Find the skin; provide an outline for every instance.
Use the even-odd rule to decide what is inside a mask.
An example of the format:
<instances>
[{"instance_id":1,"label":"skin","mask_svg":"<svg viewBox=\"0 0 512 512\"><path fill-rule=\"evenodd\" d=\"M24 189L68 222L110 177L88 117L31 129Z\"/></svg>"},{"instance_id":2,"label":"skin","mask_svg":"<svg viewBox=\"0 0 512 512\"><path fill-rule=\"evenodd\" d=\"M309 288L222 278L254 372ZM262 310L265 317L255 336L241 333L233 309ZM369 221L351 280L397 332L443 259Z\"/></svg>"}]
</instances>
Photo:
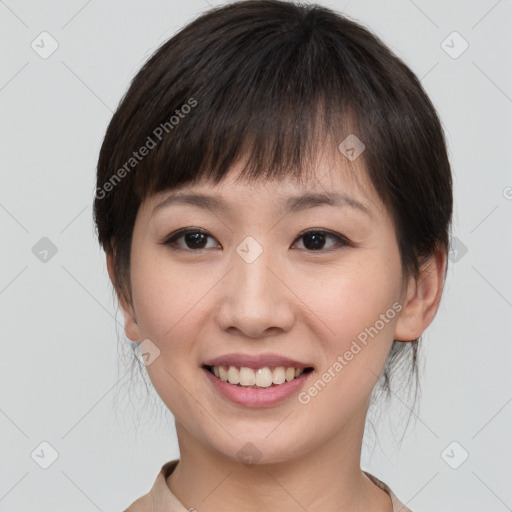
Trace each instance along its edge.
<instances>
[{"instance_id":1,"label":"skin","mask_svg":"<svg viewBox=\"0 0 512 512\"><path fill-rule=\"evenodd\" d=\"M173 204L151 213L171 192L160 193L145 199L138 213L133 234L130 272L132 303L120 298L128 338L138 341L148 339L160 349L160 355L146 368L155 389L175 417L181 460L166 484L184 505L201 511L272 511L279 504L291 511L392 511L391 499L360 471L362 437L371 392L383 368L394 339L408 341L419 337L434 318L441 296L447 255L440 249L423 269L419 280L403 279L395 230L392 220L356 160L357 182L342 157L319 158L307 186L291 180L252 183L236 181L239 169L236 165L223 182L215 186L202 183L182 190L212 194L225 200L232 211L208 211L195 206ZM358 334L374 324L396 302L402 307L351 361L307 404L301 404L295 395L278 405L266 408L249 408L234 404L216 392L200 368L206 359L232 352L255 354L273 352L302 361L316 367L313 383L347 351ZM294 213L283 210L283 200L291 195L327 191L344 193L366 205L371 215L346 206L318 206ZM183 237L176 242L183 249L175 251L160 242L183 227L201 228L211 234L205 249L188 248ZM352 244L336 247L336 240L326 237L323 249L312 251L310 238L297 238L301 230L318 227L345 236ZM250 265L236 253L237 246L250 235L262 246L263 253ZM236 455L248 441L257 447L261 457L253 466L245 466ZM111 254L106 255L110 276L116 283Z\"/></svg>"}]
</instances>

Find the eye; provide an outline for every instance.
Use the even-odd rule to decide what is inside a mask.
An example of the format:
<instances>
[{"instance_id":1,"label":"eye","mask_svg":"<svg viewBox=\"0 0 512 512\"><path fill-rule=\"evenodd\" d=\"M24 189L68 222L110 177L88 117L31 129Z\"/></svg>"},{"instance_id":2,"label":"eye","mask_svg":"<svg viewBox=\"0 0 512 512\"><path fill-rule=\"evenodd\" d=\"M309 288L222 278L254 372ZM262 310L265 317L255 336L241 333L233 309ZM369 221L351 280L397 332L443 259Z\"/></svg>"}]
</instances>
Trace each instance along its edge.
<instances>
[{"instance_id":1,"label":"eye","mask_svg":"<svg viewBox=\"0 0 512 512\"><path fill-rule=\"evenodd\" d=\"M162 243L174 250L188 250L197 251L210 248L219 247L220 244L208 247L208 239L214 240L213 236L205 230L198 228L183 228L169 235ZM303 247L296 247L295 243L292 248L306 249L308 252L328 250L338 247L351 246L350 241L344 236L328 231L321 229L310 229L301 233L295 240L303 239L302 243ZM331 240L331 244L325 247L328 240ZM182 243L178 242L182 239Z\"/></svg>"},{"instance_id":2,"label":"eye","mask_svg":"<svg viewBox=\"0 0 512 512\"><path fill-rule=\"evenodd\" d=\"M186 249L197 250L212 248L207 246L208 238L213 238L208 232L199 228L183 228L173 233L162 242L163 244L168 246L174 250L188 250ZM185 247L177 242L182 238L185 245Z\"/></svg>"},{"instance_id":3,"label":"eye","mask_svg":"<svg viewBox=\"0 0 512 512\"><path fill-rule=\"evenodd\" d=\"M341 235L337 234L321 229L311 229L301 233L296 240L303 239L303 247L310 252L315 251L320 251L325 249L326 240L330 239L334 241L327 249L346 246L350 246L351 244L348 239Z\"/></svg>"}]
</instances>

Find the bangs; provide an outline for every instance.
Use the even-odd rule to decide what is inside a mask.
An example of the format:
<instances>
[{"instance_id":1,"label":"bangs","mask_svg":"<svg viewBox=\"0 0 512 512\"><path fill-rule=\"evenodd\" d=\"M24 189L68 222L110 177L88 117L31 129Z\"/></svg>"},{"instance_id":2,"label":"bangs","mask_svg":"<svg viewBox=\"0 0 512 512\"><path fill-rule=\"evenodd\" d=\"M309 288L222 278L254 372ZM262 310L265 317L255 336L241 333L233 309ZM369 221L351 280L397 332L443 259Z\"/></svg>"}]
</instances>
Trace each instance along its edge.
<instances>
[{"instance_id":1,"label":"bangs","mask_svg":"<svg viewBox=\"0 0 512 512\"><path fill-rule=\"evenodd\" d=\"M151 138L156 144L131 174L132 186L140 202L151 194L202 181L218 184L235 164L243 162L240 178L251 180L283 179L308 180L319 154L338 152L338 145L353 132L360 140L365 138L357 116L364 76L354 76L354 71L333 73L333 69L341 70L350 68L345 61L353 59L348 50L343 57L323 34L313 32L307 18L296 22L288 17L280 23L275 20L262 20L246 28L242 22L236 31L232 22L229 38L219 28L204 34L205 41L195 41L198 48L215 47L215 60L203 52L180 51L187 46L186 32L166 44L174 46L173 55L183 55L179 63L170 63L165 46L152 58L132 85L132 90L151 91L151 98L141 92L132 116L128 117L131 126L120 127L119 133L127 134L128 139L116 145L126 148L129 155ZM123 162L116 162L114 168L121 166Z\"/></svg>"},{"instance_id":2,"label":"bangs","mask_svg":"<svg viewBox=\"0 0 512 512\"><path fill-rule=\"evenodd\" d=\"M205 112L200 112L201 105L199 99L196 112L189 114L207 118L199 126L192 121L188 126L186 118L173 136L174 140L164 141L147 162L148 169L145 173L149 179L143 181L136 192L141 200L149 195L183 185L204 182L214 185L222 181L235 165L242 164L238 178L250 181L282 180L289 179L304 182L314 174L315 164L323 154L339 153L338 146L348 135L355 132L362 136L352 114L341 114L339 104L336 110L332 109L326 97L290 92L291 88L304 85L275 80L272 84L273 97L264 94L268 83L263 79L260 84L254 84L232 104L224 103L206 108ZM201 98L198 93L194 98Z\"/></svg>"}]
</instances>

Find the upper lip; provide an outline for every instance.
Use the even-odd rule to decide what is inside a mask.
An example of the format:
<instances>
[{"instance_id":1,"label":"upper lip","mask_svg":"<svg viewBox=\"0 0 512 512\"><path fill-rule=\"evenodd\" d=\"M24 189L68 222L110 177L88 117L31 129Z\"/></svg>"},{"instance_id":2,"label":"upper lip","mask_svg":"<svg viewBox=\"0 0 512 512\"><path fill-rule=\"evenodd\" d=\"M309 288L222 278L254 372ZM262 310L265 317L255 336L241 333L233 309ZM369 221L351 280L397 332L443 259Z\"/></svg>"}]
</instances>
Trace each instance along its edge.
<instances>
[{"instance_id":1,"label":"upper lip","mask_svg":"<svg viewBox=\"0 0 512 512\"><path fill-rule=\"evenodd\" d=\"M313 368L312 364L302 362L276 354L271 353L255 355L231 353L210 359L203 363L203 366L231 366L246 367L256 369L266 367L278 367L309 368L309 367Z\"/></svg>"}]
</instances>

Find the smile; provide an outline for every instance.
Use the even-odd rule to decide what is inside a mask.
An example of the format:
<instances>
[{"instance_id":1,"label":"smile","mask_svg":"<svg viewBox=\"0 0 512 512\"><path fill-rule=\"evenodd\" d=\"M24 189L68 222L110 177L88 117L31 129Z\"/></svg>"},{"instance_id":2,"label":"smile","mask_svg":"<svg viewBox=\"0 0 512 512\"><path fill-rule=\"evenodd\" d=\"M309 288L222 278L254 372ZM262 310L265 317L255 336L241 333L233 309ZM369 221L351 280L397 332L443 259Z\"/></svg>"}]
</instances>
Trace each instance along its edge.
<instances>
[{"instance_id":1,"label":"smile","mask_svg":"<svg viewBox=\"0 0 512 512\"><path fill-rule=\"evenodd\" d=\"M254 369L246 367L239 367L218 365L212 366L206 366L201 367L215 394L223 399L240 406L251 408L266 408L279 405L298 393L303 389L306 383L315 372L313 368L277 367L265 367ZM244 382L254 384L241 384L240 380ZM232 380L238 383L233 383L228 380ZM265 385L257 385L258 382Z\"/></svg>"},{"instance_id":2,"label":"smile","mask_svg":"<svg viewBox=\"0 0 512 512\"><path fill-rule=\"evenodd\" d=\"M300 377L303 373L307 373L313 370L311 367L307 368L299 368L279 366L275 367L264 367L255 369L247 367L230 366L219 365L217 366L206 366L206 369L212 373L223 382L227 382L238 387L259 388L266 388L278 386L291 381Z\"/></svg>"}]
</instances>

